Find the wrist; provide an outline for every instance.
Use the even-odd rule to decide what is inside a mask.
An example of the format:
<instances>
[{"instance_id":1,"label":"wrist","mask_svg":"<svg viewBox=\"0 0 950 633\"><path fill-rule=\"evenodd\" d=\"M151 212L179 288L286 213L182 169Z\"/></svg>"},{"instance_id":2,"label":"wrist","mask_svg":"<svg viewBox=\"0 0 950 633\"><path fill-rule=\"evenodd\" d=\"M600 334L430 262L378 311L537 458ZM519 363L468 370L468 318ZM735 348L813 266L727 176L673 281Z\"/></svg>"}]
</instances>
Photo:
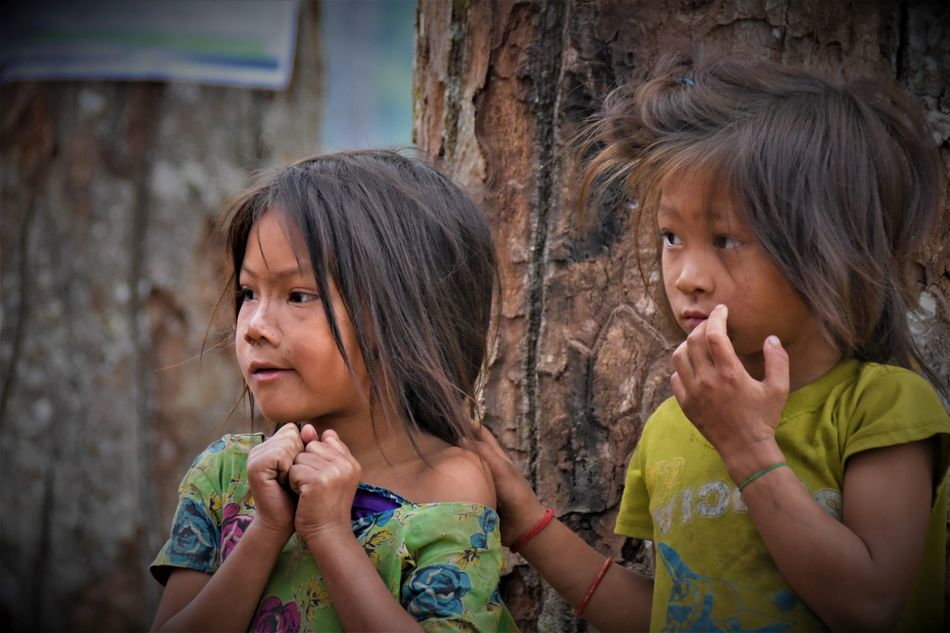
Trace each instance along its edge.
<instances>
[{"instance_id":1,"label":"wrist","mask_svg":"<svg viewBox=\"0 0 950 633\"><path fill-rule=\"evenodd\" d=\"M510 546L512 552L516 553L524 546L546 528L550 522L554 519L554 512L552 508L547 508L542 516L527 530L520 534Z\"/></svg>"},{"instance_id":2,"label":"wrist","mask_svg":"<svg viewBox=\"0 0 950 633\"><path fill-rule=\"evenodd\" d=\"M518 512L509 512L510 507L500 508L498 513L502 515L502 535L503 545L510 548L515 542L534 527L545 515L547 508L535 497L528 503L519 507Z\"/></svg>"},{"instance_id":3,"label":"wrist","mask_svg":"<svg viewBox=\"0 0 950 633\"><path fill-rule=\"evenodd\" d=\"M765 468L786 461L783 453L774 438L770 437L729 455L721 455L731 478L737 485L745 481L751 476Z\"/></svg>"},{"instance_id":4,"label":"wrist","mask_svg":"<svg viewBox=\"0 0 950 633\"><path fill-rule=\"evenodd\" d=\"M328 548L338 548L341 543L348 539L356 540L351 525L329 524L325 524L320 526L303 530L297 530L298 535L302 538L313 555L318 556L320 552Z\"/></svg>"},{"instance_id":5,"label":"wrist","mask_svg":"<svg viewBox=\"0 0 950 633\"><path fill-rule=\"evenodd\" d=\"M278 549L282 549L293 533L292 528L272 525L256 516L255 518L248 526L241 540L250 539L265 547L269 545Z\"/></svg>"}]
</instances>

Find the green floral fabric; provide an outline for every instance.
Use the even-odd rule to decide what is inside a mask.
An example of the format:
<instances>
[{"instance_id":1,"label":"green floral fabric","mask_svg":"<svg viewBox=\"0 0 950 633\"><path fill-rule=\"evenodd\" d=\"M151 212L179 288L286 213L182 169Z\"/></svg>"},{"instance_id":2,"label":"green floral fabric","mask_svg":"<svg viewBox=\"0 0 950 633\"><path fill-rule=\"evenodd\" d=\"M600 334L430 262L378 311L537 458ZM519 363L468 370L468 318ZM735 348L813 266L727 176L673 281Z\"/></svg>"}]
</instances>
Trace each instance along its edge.
<instances>
[{"instance_id":1,"label":"green floral fabric","mask_svg":"<svg viewBox=\"0 0 950 633\"><path fill-rule=\"evenodd\" d=\"M362 484L360 489L387 497L395 508L353 520L353 531L391 593L427 631L517 631L516 625L496 590L503 561L497 514L492 508L473 503L440 503L414 504L387 490ZM179 487L179 502L169 538L149 569L162 584L175 567L213 573L232 550L253 519L255 510L247 479L246 464L248 452L264 438L259 434L226 436L210 445L195 461ZM294 533L282 551L265 588L250 628L254 631L339 631L343 630L318 567L302 539Z\"/></svg>"}]
</instances>

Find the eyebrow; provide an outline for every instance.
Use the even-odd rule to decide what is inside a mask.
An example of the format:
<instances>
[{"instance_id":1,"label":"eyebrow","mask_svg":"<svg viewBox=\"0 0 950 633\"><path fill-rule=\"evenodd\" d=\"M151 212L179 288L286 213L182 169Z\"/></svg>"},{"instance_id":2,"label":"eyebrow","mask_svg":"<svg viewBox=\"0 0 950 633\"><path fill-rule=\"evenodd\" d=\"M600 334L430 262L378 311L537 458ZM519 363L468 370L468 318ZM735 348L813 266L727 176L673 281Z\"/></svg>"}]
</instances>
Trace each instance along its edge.
<instances>
[{"instance_id":1,"label":"eyebrow","mask_svg":"<svg viewBox=\"0 0 950 633\"><path fill-rule=\"evenodd\" d=\"M711 221L715 221L730 218L730 216L734 217L734 213L730 214L730 210L722 207L717 206L705 209L704 215ZM657 208L657 216L664 215L670 215L679 218L680 214L676 207L664 205Z\"/></svg>"},{"instance_id":2,"label":"eyebrow","mask_svg":"<svg viewBox=\"0 0 950 633\"><path fill-rule=\"evenodd\" d=\"M264 274L259 274L246 266L242 266L240 273L255 278L263 277L271 279L283 279L298 276L305 276L310 277L313 273L298 267L275 271L269 270Z\"/></svg>"}]
</instances>

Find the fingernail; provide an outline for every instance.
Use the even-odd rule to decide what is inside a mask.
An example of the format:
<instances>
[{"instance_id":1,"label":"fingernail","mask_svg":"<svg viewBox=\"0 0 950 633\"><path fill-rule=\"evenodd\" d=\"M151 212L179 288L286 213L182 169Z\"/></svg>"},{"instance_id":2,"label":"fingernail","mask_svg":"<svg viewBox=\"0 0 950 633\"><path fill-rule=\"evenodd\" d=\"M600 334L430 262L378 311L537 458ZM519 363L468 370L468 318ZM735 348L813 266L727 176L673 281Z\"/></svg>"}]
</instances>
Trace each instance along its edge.
<instances>
[{"instance_id":1,"label":"fingernail","mask_svg":"<svg viewBox=\"0 0 950 633\"><path fill-rule=\"evenodd\" d=\"M778 337L774 335L769 335L766 340L769 344L777 347L782 345Z\"/></svg>"}]
</instances>

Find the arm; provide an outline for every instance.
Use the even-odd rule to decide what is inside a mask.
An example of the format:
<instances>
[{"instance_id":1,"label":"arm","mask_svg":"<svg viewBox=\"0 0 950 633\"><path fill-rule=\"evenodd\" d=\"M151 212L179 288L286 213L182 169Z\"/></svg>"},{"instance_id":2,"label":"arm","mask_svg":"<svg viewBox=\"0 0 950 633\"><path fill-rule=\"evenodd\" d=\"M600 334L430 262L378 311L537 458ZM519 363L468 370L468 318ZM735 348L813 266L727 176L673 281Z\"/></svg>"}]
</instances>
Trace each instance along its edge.
<instances>
[{"instance_id":1,"label":"arm","mask_svg":"<svg viewBox=\"0 0 950 633\"><path fill-rule=\"evenodd\" d=\"M214 574L185 569L173 570L164 591L150 631L200 632L247 630L277 558L290 534L275 533L254 520L229 556Z\"/></svg>"},{"instance_id":2,"label":"arm","mask_svg":"<svg viewBox=\"0 0 950 633\"><path fill-rule=\"evenodd\" d=\"M273 436L252 450L247 461L248 479L256 504L256 516L227 558L213 574L187 569L176 570L171 574L154 619L151 631L204 631L247 630L277 558L293 531L293 500L279 483L289 470L295 456L304 446L296 425L285 425Z\"/></svg>"},{"instance_id":3,"label":"arm","mask_svg":"<svg viewBox=\"0 0 950 633\"><path fill-rule=\"evenodd\" d=\"M554 520L522 548L520 553L561 596L575 608L581 602L605 558L558 520ZM600 631L643 631L649 629L652 595L652 580L614 563L608 570L582 615ZM510 545L517 537L530 529L544 513L545 509L520 472L488 430L483 427L479 431L479 440L474 447L488 465L494 478L502 525L502 536L506 545Z\"/></svg>"},{"instance_id":4,"label":"arm","mask_svg":"<svg viewBox=\"0 0 950 633\"><path fill-rule=\"evenodd\" d=\"M894 626L910 592L922 559L933 486L934 456L929 442L914 443L866 451L853 456L846 465L843 495L844 517L841 523L820 508L790 468L777 468L750 483L742 493L751 517L777 567L794 590L827 625L836 630L890 629ZM740 483L766 466L786 461L773 435L788 393L789 379L788 356L776 340L764 343L765 379L758 382L746 373L726 336L726 312L721 308L713 312L707 322L695 329L674 355L673 391L687 416L719 452L733 481Z\"/></svg>"},{"instance_id":5,"label":"arm","mask_svg":"<svg viewBox=\"0 0 950 633\"><path fill-rule=\"evenodd\" d=\"M291 487L300 494L294 523L298 534L303 538L318 564L339 619L346 631L423 631L422 627L391 594L366 553L352 532L350 511L362 468L334 431L324 431L322 440L309 441L290 471Z\"/></svg>"}]
</instances>

